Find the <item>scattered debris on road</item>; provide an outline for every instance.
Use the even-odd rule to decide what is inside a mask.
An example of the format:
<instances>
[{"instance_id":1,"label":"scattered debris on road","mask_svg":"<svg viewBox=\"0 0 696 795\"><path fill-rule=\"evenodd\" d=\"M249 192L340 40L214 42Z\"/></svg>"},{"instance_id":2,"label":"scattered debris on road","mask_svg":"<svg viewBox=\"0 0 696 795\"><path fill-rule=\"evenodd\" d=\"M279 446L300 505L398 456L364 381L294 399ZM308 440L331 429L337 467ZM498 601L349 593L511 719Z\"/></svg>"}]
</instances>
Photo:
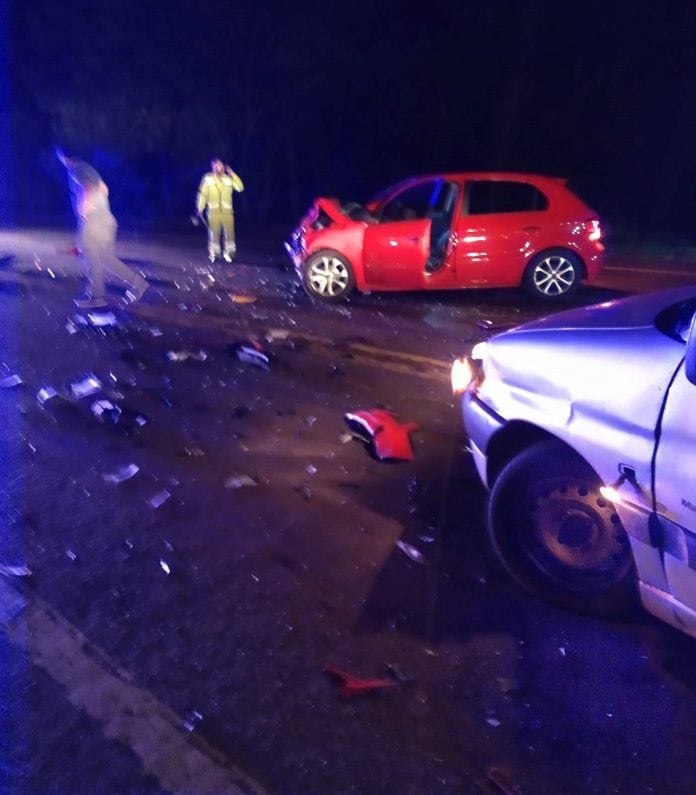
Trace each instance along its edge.
<instances>
[{"instance_id":1,"label":"scattered debris on road","mask_svg":"<svg viewBox=\"0 0 696 795\"><path fill-rule=\"evenodd\" d=\"M49 400L53 398L58 396L58 392L52 387L48 386L49 387L42 387L37 394L37 399L39 403L43 406Z\"/></svg>"},{"instance_id":2,"label":"scattered debris on road","mask_svg":"<svg viewBox=\"0 0 696 795\"><path fill-rule=\"evenodd\" d=\"M32 575L32 571L25 565L0 565L0 575L19 577L27 577Z\"/></svg>"},{"instance_id":3,"label":"scattered debris on road","mask_svg":"<svg viewBox=\"0 0 696 795\"><path fill-rule=\"evenodd\" d=\"M122 483L134 477L141 469L136 464L133 463L119 468L113 472L104 474L103 477L104 481L111 483Z\"/></svg>"},{"instance_id":4,"label":"scattered debris on road","mask_svg":"<svg viewBox=\"0 0 696 795\"><path fill-rule=\"evenodd\" d=\"M94 374L90 374L81 381L73 382L71 385L72 394L77 398L81 398L89 396L103 389L103 383Z\"/></svg>"},{"instance_id":5,"label":"scattered debris on road","mask_svg":"<svg viewBox=\"0 0 696 795\"><path fill-rule=\"evenodd\" d=\"M166 355L170 361L179 362L186 361L190 359L196 361L205 361L207 358L207 352L200 350L196 352L185 350L178 351L168 351Z\"/></svg>"},{"instance_id":6,"label":"scattered debris on road","mask_svg":"<svg viewBox=\"0 0 696 795\"><path fill-rule=\"evenodd\" d=\"M23 384L22 378L17 374L12 374L0 380L0 388L9 388L17 386Z\"/></svg>"},{"instance_id":7,"label":"scattered debris on road","mask_svg":"<svg viewBox=\"0 0 696 795\"><path fill-rule=\"evenodd\" d=\"M419 428L417 423L400 423L394 413L383 409L372 409L346 413L343 418L348 426L355 435L369 445L376 456L380 459L413 460L413 453L409 437L409 433Z\"/></svg>"},{"instance_id":8,"label":"scattered debris on road","mask_svg":"<svg viewBox=\"0 0 696 795\"><path fill-rule=\"evenodd\" d=\"M225 480L224 485L225 489L236 489L244 487L251 487L258 486L258 481L249 475L236 475Z\"/></svg>"},{"instance_id":9,"label":"scattered debris on road","mask_svg":"<svg viewBox=\"0 0 696 795\"><path fill-rule=\"evenodd\" d=\"M172 570L170 566L167 561L160 557L159 561L159 565L163 572L168 576L172 574Z\"/></svg>"},{"instance_id":10,"label":"scattered debris on road","mask_svg":"<svg viewBox=\"0 0 696 795\"><path fill-rule=\"evenodd\" d=\"M239 342L233 343L227 347L228 353L234 356L241 362L265 369L269 368L269 358L258 343L251 341L246 343Z\"/></svg>"},{"instance_id":11,"label":"scattered debris on road","mask_svg":"<svg viewBox=\"0 0 696 795\"><path fill-rule=\"evenodd\" d=\"M171 496L170 491L163 489L152 497L148 502L148 503L153 509L157 509L167 501Z\"/></svg>"},{"instance_id":12,"label":"scattered debris on road","mask_svg":"<svg viewBox=\"0 0 696 795\"><path fill-rule=\"evenodd\" d=\"M396 546L415 562L423 564L427 564L427 560L417 548L400 540L396 542Z\"/></svg>"},{"instance_id":13,"label":"scattered debris on road","mask_svg":"<svg viewBox=\"0 0 696 795\"><path fill-rule=\"evenodd\" d=\"M339 687L340 695L345 698L350 698L355 696L367 694L375 691L390 688L398 687L398 682L392 679L376 678L359 678L339 668L334 664L329 662L324 667L324 671L335 679Z\"/></svg>"}]
</instances>

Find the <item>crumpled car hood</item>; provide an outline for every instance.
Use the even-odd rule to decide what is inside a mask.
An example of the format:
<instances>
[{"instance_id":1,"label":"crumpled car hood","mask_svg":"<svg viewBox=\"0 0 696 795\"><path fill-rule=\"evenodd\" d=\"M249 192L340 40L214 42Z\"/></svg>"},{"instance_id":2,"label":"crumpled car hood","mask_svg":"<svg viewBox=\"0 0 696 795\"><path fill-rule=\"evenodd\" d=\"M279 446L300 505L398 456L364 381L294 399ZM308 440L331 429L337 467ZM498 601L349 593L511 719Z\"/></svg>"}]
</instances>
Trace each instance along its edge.
<instances>
[{"instance_id":1,"label":"crumpled car hood","mask_svg":"<svg viewBox=\"0 0 696 795\"><path fill-rule=\"evenodd\" d=\"M315 200L315 204L320 208L336 223L343 224L350 220L341 210L341 205L338 199L334 198L320 197Z\"/></svg>"},{"instance_id":2,"label":"crumpled car hood","mask_svg":"<svg viewBox=\"0 0 696 795\"><path fill-rule=\"evenodd\" d=\"M583 440L608 432L615 434L617 449L621 449L621 439L653 438L655 425L671 378L684 355L685 345L656 329L654 320L659 312L674 304L696 296L696 287L632 297L593 307L575 309L549 316L494 336L486 347L484 363L485 376L476 395L504 419L525 421L547 429L561 438Z\"/></svg>"}]
</instances>

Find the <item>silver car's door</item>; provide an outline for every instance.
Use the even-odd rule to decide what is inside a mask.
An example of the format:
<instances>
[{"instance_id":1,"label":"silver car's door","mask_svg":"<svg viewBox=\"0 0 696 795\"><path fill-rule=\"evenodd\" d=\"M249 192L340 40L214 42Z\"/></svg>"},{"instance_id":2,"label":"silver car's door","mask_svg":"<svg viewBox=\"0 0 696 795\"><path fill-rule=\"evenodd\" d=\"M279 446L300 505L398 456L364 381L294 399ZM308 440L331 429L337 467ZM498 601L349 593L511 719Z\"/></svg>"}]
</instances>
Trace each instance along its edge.
<instances>
[{"instance_id":1,"label":"silver car's door","mask_svg":"<svg viewBox=\"0 0 696 795\"><path fill-rule=\"evenodd\" d=\"M659 526L655 541L663 548L665 576L672 598L672 607L679 623L693 635L696 631L696 385L688 381L683 363L677 372L668 394L660 430L655 462L655 495Z\"/></svg>"}]
</instances>

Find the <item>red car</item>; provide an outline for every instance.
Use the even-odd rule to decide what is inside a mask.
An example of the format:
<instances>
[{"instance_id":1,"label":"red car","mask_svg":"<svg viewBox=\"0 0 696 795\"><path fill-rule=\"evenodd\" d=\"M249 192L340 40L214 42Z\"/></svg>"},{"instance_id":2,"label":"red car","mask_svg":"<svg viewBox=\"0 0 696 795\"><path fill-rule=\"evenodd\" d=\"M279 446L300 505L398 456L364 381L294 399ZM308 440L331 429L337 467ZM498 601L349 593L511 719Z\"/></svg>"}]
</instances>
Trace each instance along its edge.
<instances>
[{"instance_id":1,"label":"red car","mask_svg":"<svg viewBox=\"0 0 696 795\"><path fill-rule=\"evenodd\" d=\"M285 245L309 294L324 300L340 300L354 291L438 290L483 287L509 287L522 285L535 297L550 300L566 297L576 290L581 280L593 281L601 268L604 249L598 215L569 190L564 179L518 173L480 172L442 174L410 178L379 193L364 206L328 198L318 198Z\"/></svg>"}]
</instances>

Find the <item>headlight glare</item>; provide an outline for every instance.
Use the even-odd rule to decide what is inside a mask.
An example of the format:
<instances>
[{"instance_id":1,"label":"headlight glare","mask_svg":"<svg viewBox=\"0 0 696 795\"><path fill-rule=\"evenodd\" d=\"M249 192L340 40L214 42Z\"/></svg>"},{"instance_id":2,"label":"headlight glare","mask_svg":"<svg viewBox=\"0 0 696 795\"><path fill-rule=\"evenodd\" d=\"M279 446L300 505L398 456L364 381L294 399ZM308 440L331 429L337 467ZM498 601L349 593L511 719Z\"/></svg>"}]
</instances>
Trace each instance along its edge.
<instances>
[{"instance_id":1,"label":"headlight glare","mask_svg":"<svg viewBox=\"0 0 696 795\"><path fill-rule=\"evenodd\" d=\"M463 394L477 375L472 362L468 357L461 357L454 360L451 370L451 377L452 391L455 396L459 396Z\"/></svg>"}]
</instances>

